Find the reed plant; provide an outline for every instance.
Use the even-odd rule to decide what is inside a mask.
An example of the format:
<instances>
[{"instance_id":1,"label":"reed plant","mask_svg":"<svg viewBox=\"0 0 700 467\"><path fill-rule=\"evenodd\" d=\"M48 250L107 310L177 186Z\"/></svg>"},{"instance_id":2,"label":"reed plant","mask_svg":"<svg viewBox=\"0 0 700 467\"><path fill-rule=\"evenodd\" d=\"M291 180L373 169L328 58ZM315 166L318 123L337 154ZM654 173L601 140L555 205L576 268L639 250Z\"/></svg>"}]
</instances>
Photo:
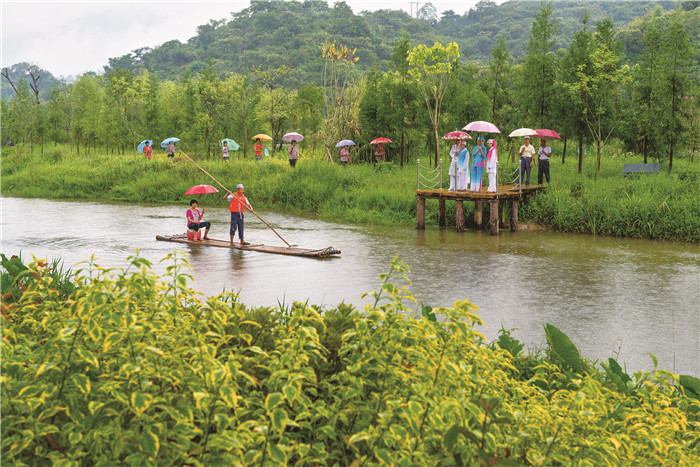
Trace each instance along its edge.
<instances>
[{"instance_id":1,"label":"reed plant","mask_svg":"<svg viewBox=\"0 0 700 467\"><path fill-rule=\"evenodd\" d=\"M571 159L564 165L556 158L552 160L552 181L548 188L521 204L520 221L538 223L555 230L587 234L699 242L700 233L700 162L693 163L690 158L680 159L670 175L664 168L657 174L622 176L624 162L641 162L641 157L629 155L604 158L598 181L594 180L595 160L591 157L584 160L583 173L577 174L577 161ZM314 216L327 220L364 224L387 225L412 225L416 219L416 165L409 164L401 168L395 163L341 165L328 163L319 155L303 153L297 168L291 168L285 158L269 158L259 163L249 160L196 159L197 163L227 188L234 189L238 183L246 184L246 192L257 208ZM2 151L2 191L5 196L98 200L137 203L182 203L186 201L183 194L191 185L206 184L218 185L183 156L169 160L161 153L148 160L138 155L107 155L74 156L56 149L46 152L44 156L27 154L20 149ZM501 157L500 176L502 182L518 167L505 154ZM437 208L426 210L426 223L437 224ZM466 219L472 219L473 203L464 203ZM454 209L447 208L448 224L454 223ZM211 197L210 204L225 204L221 197ZM536 184L537 176L534 169L531 182Z\"/></svg>"}]
</instances>

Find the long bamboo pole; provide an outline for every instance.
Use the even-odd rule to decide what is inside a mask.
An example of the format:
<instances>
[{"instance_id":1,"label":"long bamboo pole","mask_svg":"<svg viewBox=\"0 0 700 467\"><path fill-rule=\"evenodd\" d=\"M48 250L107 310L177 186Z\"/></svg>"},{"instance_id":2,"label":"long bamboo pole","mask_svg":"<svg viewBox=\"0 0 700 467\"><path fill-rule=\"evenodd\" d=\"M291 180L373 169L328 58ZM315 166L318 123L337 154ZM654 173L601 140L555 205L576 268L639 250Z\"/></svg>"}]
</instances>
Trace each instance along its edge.
<instances>
[{"instance_id":1,"label":"long bamboo pole","mask_svg":"<svg viewBox=\"0 0 700 467\"><path fill-rule=\"evenodd\" d=\"M179 152L201 170L226 191L233 194L233 196L241 202L240 198L237 197L236 194L227 188L198 164L195 161L182 151ZM277 235L288 247L292 246L273 228L260 216L249 206L250 211L257 217Z\"/></svg>"}]
</instances>

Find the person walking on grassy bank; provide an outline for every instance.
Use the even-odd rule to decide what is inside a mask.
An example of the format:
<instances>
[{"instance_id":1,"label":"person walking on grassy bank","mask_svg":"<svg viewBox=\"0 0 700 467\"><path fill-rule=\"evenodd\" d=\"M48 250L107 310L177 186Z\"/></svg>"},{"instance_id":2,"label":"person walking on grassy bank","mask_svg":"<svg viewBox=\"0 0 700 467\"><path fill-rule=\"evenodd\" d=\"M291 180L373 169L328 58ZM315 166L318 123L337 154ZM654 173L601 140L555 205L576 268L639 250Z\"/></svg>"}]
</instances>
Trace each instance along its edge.
<instances>
[{"instance_id":1,"label":"person walking on grassy bank","mask_svg":"<svg viewBox=\"0 0 700 467\"><path fill-rule=\"evenodd\" d=\"M538 184L542 186L543 180L543 175L545 176L548 184L550 183L550 164L549 160L552 152L551 147L547 144L546 139L541 139L541 145L538 151Z\"/></svg>"},{"instance_id":2,"label":"person walking on grassy bank","mask_svg":"<svg viewBox=\"0 0 700 467\"><path fill-rule=\"evenodd\" d=\"M187 225L188 229L198 232L200 228L205 228L204 236L203 239L207 240L209 239L208 234L211 226L211 222L202 222L202 218L206 211L204 208L201 212L197 209L198 203L196 199L192 199L190 202L190 209L187 210L186 216L188 224ZM196 235L194 240L197 241Z\"/></svg>"},{"instance_id":3,"label":"person walking on grassy bank","mask_svg":"<svg viewBox=\"0 0 700 467\"><path fill-rule=\"evenodd\" d=\"M146 141L144 146L143 151L145 157L150 160L152 156L153 151L152 147L148 141Z\"/></svg>"},{"instance_id":4,"label":"person walking on grassy bank","mask_svg":"<svg viewBox=\"0 0 700 467\"><path fill-rule=\"evenodd\" d=\"M255 161L258 162L262 160L263 156L263 146L261 142L260 138L257 138L253 147L254 151Z\"/></svg>"},{"instance_id":5,"label":"person walking on grassy bank","mask_svg":"<svg viewBox=\"0 0 700 467\"><path fill-rule=\"evenodd\" d=\"M343 146L340 151L340 161L342 165L346 165L351 163L351 159L349 153L348 147L347 146Z\"/></svg>"},{"instance_id":6,"label":"person walking on grassy bank","mask_svg":"<svg viewBox=\"0 0 700 467\"><path fill-rule=\"evenodd\" d=\"M299 157L298 147L295 140L291 140L291 145L288 151L289 157L289 162L291 167L294 168Z\"/></svg>"},{"instance_id":7,"label":"person walking on grassy bank","mask_svg":"<svg viewBox=\"0 0 700 467\"><path fill-rule=\"evenodd\" d=\"M230 244L234 244L234 237L238 229L239 240L241 245L249 245L249 242L244 241L244 215L246 206L253 212L255 212L245 196L243 184L238 184L236 193L235 194L227 190L227 195L223 198L229 201L229 210L231 214L230 235Z\"/></svg>"},{"instance_id":8,"label":"person walking on grassy bank","mask_svg":"<svg viewBox=\"0 0 700 467\"><path fill-rule=\"evenodd\" d=\"M173 141L170 141L166 148L167 156L167 157L172 158L174 158L175 149L175 145Z\"/></svg>"},{"instance_id":9,"label":"person walking on grassy bank","mask_svg":"<svg viewBox=\"0 0 700 467\"><path fill-rule=\"evenodd\" d=\"M222 149L223 156L222 154L223 160L224 162L228 162L229 160L229 151L228 142L226 141L224 141Z\"/></svg>"}]
</instances>

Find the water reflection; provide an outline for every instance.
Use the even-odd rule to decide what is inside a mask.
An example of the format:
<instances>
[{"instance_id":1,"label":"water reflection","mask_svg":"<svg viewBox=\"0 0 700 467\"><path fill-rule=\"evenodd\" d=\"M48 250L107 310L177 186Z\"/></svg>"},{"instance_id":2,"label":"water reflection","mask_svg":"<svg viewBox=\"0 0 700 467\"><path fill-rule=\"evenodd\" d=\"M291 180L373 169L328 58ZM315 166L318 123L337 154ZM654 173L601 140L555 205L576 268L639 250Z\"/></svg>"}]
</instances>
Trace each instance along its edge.
<instances>
[{"instance_id":1,"label":"water reflection","mask_svg":"<svg viewBox=\"0 0 700 467\"><path fill-rule=\"evenodd\" d=\"M155 272L164 273L166 265L158 261L174 250L185 251L194 270L194 288L210 296L229 289L239 293L244 303L250 306L272 306L297 300L328 306L344 301L362 308L361 294L379 289L379 274L388 271L390 261L396 254L411 267L411 290L419 301L434 306L448 306L467 297L478 306L487 326L482 331L493 340L501 327L518 329L512 334L532 347L544 346L543 324L552 323L569 335L587 358L600 359L618 356L632 370L653 368L648 352L657 356L664 369L700 376L700 246L683 244L559 234L545 231L502 232L494 237L485 232L456 233L452 228L441 230L432 225L422 232L411 227L392 228L343 225L273 213L261 214L288 242L309 248L335 247L343 251L341 258L321 260L155 241L155 235L185 232L186 201L182 206L135 206L4 198L2 202L2 252L50 258L61 257L68 266L88 259L94 253L103 267L125 266L127 257L136 251L154 263ZM254 216L246 216L246 240L280 246L281 240ZM208 220L212 221L211 237L228 239L229 214L225 208L207 208Z\"/></svg>"}]
</instances>

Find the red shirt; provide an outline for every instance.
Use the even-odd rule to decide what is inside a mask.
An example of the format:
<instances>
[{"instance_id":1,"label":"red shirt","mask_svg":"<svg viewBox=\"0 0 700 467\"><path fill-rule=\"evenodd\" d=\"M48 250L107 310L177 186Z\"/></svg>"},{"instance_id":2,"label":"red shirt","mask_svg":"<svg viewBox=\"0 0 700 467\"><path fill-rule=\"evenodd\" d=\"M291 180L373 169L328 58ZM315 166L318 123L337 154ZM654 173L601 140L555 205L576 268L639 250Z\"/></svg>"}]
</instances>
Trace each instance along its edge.
<instances>
[{"instance_id":1,"label":"red shirt","mask_svg":"<svg viewBox=\"0 0 700 467\"><path fill-rule=\"evenodd\" d=\"M254 145L254 150L255 156L262 156L263 147L261 143L257 143L255 144Z\"/></svg>"},{"instance_id":2,"label":"red shirt","mask_svg":"<svg viewBox=\"0 0 700 467\"><path fill-rule=\"evenodd\" d=\"M244 194L233 193L233 199L229 203L229 212L236 212L245 213L245 205L249 204Z\"/></svg>"},{"instance_id":3,"label":"red shirt","mask_svg":"<svg viewBox=\"0 0 700 467\"><path fill-rule=\"evenodd\" d=\"M153 151L152 147L150 145L148 146L144 146L144 156L150 159Z\"/></svg>"}]
</instances>

